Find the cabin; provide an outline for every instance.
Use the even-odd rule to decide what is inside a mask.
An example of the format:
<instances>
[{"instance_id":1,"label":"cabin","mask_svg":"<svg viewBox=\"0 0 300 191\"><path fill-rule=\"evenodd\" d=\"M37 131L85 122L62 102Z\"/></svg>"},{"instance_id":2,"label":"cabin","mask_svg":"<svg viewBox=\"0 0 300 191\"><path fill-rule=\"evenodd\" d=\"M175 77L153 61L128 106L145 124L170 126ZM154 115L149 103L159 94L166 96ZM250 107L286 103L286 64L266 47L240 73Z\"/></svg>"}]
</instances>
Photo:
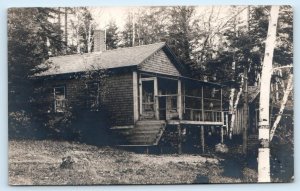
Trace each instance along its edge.
<instances>
[{"instance_id":1,"label":"cabin","mask_svg":"<svg viewBox=\"0 0 300 191\"><path fill-rule=\"evenodd\" d=\"M52 57L40 66L48 68L36 75L48 93L43 99L49 106L48 113L55 113L59 115L65 111L67 107L72 107L80 103L89 107L96 113L103 109L108 114L110 123L109 127L98 126L101 128L108 128L120 137L116 144L120 145L141 146L150 146L157 145L171 135L177 140L179 151L185 136L192 133L191 129L196 129L198 142L204 151L206 129L213 127L222 133L225 127L222 98L222 84L207 82L193 79L186 75L185 67L176 57L170 48L165 42L146 45L80 54ZM104 84L92 75L87 78L88 73L102 70L106 75ZM99 109L95 109L100 104L104 106ZM108 91L101 92L103 86ZM87 99L83 94L89 95Z\"/></svg>"},{"instance_id":2,"label":"cabin","mask_svg":"<svg viewBox=\"0 0 300 191\"><path fill-rule=\"evenodd\" d=\"M243 103L244 101L244 95L242 95L236 110L236 117L232 129L232 134L235 140L242 140L244 120L248 120L247 137L247 149L248 153L256 153L258 149L259 143L258 138L259 116L259 102L260 86L248 86L248 114L248 118L243 117L244 107ZM279 90L275 91L275 88L272 87L277 84L271 84L270 108L270 124L273 124L278 114L280 107L280 101L283 96L281 92L284 92L281 90L280 92ZM292 126L293 120L293 101L290 95L285 107L280 125L283 128L287 128L288 125ZM227 112L224 112L225 117L226 119ZM241 144L241 142L238 143Z\"/></svg>"}]
</instances>

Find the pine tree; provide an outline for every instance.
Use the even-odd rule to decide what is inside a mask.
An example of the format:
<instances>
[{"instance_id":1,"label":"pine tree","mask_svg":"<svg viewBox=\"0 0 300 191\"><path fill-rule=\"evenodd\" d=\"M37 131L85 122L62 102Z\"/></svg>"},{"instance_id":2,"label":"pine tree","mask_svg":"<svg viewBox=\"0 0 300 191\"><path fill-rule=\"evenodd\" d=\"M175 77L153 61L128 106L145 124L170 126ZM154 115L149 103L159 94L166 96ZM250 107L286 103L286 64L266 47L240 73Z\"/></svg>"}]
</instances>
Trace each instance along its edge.
<instances>
[{"instance_id":1,"label":"pine tree","mask_svg":"<svg viewBox=\"0 0 300 191\"><path fill-rule=\"evenodd\" d=\"M39 65L47 59L48 59L50 50L57 53L61 51L61 39L56 30L56 26L49 22L49 18L51 18L52 9L44 8L24 8L20 9L16 8L12 8L8 10L8 101L9 123L9 132L17 132L21 129L31 128L30 133L34 133L33 128L37 127L35 119L40 112L46 108L42 107L36 107L35 101L41 99L40 94L40 89L35 88L36 81L32 79L34 75L44 70L44 69L37 67Z\"/></svg>"},{"instance_id":2,"label":"pine tree","mask_svg":"<svg viewBox=\"0 0 300 191\"><path fill-rule=\"evenodd\" d=\"M193 7L181 6L179 7L173 7L168 10L168 12L170 15L170 24L168 28L168 43L178 57L188 65L191 65L191 41L193 37L191 34L192 34L192 18L195 12L195 8Z\"/></svg>"},{"instance_id":3,"label":"pine tree","mask_svg":"<svg viewBox=\"0 0 300 191\"><path fill-rule=\"evenodd\" d=\"M119 40L118 33L118 27L117 27L115 22L114 21L110 21L109 25L108 23L108 28L106 30L106 42L107 48L108 50L115 49L118 47Z\"/></svg>"}]
</instances>

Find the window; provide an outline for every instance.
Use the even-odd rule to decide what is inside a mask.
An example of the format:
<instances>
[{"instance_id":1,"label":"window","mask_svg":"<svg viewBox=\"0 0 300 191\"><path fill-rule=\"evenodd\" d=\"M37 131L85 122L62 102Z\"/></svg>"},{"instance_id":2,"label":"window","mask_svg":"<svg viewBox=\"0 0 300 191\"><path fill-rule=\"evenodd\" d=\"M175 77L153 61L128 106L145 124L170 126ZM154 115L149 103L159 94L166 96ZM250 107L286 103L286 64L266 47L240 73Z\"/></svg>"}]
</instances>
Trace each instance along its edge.
<instances>
[{"instance_id":1,"label":"window","mask_svg":"<svg viewBox=\"0 0 300 191\"><path fill-rule=\"evenodd\" d=\"M92 110L97 110L99 106L99 82L91 82L86 84L87 88L87 107L91 109Z\"/></svg>"},{"instance_id":2,"label":"window","mask_svg":"<svg viewBox=\"0 0 300 191\"><path fill-rule=\"evenodd\" d=\"M64 112L66 108L66 101L65 97L66 99L65 92L65 86L57 86L59 87L54 87L54 108L55 112Z\"/></svg>"}]
</instances>

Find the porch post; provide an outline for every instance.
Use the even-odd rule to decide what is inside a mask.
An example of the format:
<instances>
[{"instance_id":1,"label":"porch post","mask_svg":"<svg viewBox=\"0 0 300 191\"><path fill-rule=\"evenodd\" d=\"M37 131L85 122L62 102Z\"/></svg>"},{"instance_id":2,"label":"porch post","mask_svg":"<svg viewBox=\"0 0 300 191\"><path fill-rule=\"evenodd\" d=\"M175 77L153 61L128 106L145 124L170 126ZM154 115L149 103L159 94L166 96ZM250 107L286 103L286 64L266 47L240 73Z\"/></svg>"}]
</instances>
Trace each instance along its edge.
<instances>
[{"instance_id":1,"label":"porch post","mask_svg":"<svg viewBox=\"0 0 300 191\"><path fill-rule=\"evenodd\" d=\"M141 76L140 74L139 81L139 97L138 95L139 99L139 114L142 115L143 106L142 103L142 98L143 100L142 95L142 83Z\"/></svg>"},{"instance_id":2,"label":"porch post","mask_svg":"<svg viewBox=\"0 0 300 191\"><path fill-rule=\"evenodd\" d=\"M133 71L133 108L134 112L133 110L134 116L134 123L138 120L139 116L138 103L138 85L137 72L135 71Z\"/></svg>"},{"instance_id":3,"label":"porch post","mask_svg":"<svg viewBox=\"0 0 300 191\"><path fill-rule=\"evenodd\" d=\"M228 122L228 112L225 113L225 119L226 131L227 137L229 133Z\"/></svg>"},{"instance_id":4,"label":"porch post","mask_svg":"<svg viewBox=\"0 0 300 191\"><path fill-rule=\"evenodd\" d=\"M223 126L220 126L221 130L220 128L221 132L220 135L221 133L221 142L223 145L224 141L224 131Z\"/></svg>"},{"instance_id":5,"label":"porch post","mask_svg":"<svg viewBox=\"0 0 300 191\"><path fill-rule=\"evenodd\" d=\"M180 122L177 126L178 136L178 154L182 154L182 138L181 131L181 127Z\"/></svg>"},{"instance_id":6,"label":"porch post","mask_svg":"<svg viewBox=\"0 0 300 191\"><path fill-rule=\"evenodd\" d=\"M177 104L177 109L179 117L179 120L182 120L182 90L181 81L182 80L178 79L178 89Z\"/></svg>"},{"instance_id":7,"label":"porch post","mask_svg":"<svg viewBox=\"0 0 300 191\"><path fill-rule=\"evenodd\" d=\"M203 86L201 86L201 108L202 114L201 112L202 117L202 121L205 121L204 116L204 91L203 93L204 89L203 91Z\"/></svg>"},{"instance_id":8,"label":"porch post","mask_svg":"<svg viewBox=\"0 0 300 191\"><path fill-rule=\"evenodd\" d=\"M157 77L155 77L154 82L154 102L155 116L156 120L159 120L159 103L158 92L158 88Z\"/></svg>"},{"instance_id":9,"label":"porch post","mask_svg":"<svg viewBox=\"0 0 300 191\"><path fill-rule=\"evenodd\" d=\"M202 124L201 129L201 131L200 135L201 139L201 143L202 153L206 152L205 151L205 142L204 138L205 140L204 131L204 127Z\"/></svg>"},{"instance_id":10,"label":"porch post","mask_svg":"<svg viewBox=\"0 0 300 191\"><path fill-rule=\"evenodd\" d=\"M223 107L222 94L222 87L221 90L220 89L221 93L220 97L221 96L220 98L221 100L220 99L221 107L220 105L221 115L221 120L224 126L224 118Z\"/></svg>"}]
</instances>

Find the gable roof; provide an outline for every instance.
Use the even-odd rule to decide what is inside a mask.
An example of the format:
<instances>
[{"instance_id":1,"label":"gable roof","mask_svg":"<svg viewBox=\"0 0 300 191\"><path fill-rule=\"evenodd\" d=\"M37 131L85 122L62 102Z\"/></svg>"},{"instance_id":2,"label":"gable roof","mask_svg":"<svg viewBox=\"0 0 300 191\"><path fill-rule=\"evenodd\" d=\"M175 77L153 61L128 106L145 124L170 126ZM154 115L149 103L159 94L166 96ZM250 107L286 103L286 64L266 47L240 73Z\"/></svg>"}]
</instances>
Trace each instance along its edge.
<instances>
[{"instance_id":1,"label":"gable roof","mask_svg":"<svg viewBox=\"0 0 300 191\"><path fill-rule=\"evenodd\" d=\"M260 86L248 86L248 102L249 104L253 103L260 93ZM286 110L291 110L289 111L293 110L293 101L289 100L286 102L285 109ZM270 104L274 107L279 108L281 107L281 102L279 101L275 103Z\"/></svg>"},{"instance_id":2,"label":"gable roof","mask_svg":"<svg viewBox=\"0 0 300 191\"><path fill-rule=\"evenodd\" d=\"M248 103L252 103L259 94L260 90L260 86L248 86Z\"/></svg>"},{"instance_id":3,"label":"gable roof","mask_svg":"<svg viewBox=\"0 0 300 191\"><path fill-rule=\"evenodd\" d=\"M104 69L118 68L125 67L136 66L144 62L148 58L156 52L167 46L164 42L152 44L125 48L120 48L112 50L101 52L96 52L81 54L67 55L63 56L51 57L45 62L38 67L43 68L48 68L47 70L40 73L35 76L42 76L71 73L82 72L91 70Z\"/></svg>"}]
</instances>

